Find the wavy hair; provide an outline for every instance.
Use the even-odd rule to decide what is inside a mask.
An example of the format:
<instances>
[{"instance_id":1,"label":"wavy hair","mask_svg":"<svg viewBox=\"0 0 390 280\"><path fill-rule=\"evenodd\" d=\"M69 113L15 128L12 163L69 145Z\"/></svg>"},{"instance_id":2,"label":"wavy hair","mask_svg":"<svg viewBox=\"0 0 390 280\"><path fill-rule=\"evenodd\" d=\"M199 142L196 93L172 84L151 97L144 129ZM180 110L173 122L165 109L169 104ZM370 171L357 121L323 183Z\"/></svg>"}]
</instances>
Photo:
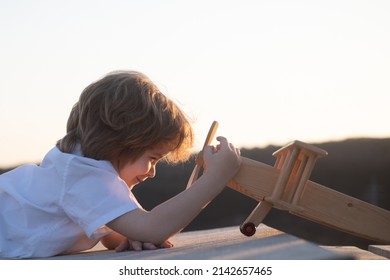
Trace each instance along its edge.
<instances>
[{"instance_id":1,"label":"wavy hair","mask_svg":"<svg viewBox=\"0 0 390 280\"><path fill-rule=\"evenodd\" d=\"M67 135L56 143L61 152L72 153L79 142L84 156L100 160L113 160L124 156L133 161L140 157L145 151L159 144L169 144L171 151L166 158L167 162L175 163L184 161L189 158L193 141L193 130L190 123L185 115L174 102L164 95L152 81L142 73L134 71L121 71L110 73L106 76L86 87L80 96L79 100L72 108L67 124Z\"/></svg>"}]
</instances>

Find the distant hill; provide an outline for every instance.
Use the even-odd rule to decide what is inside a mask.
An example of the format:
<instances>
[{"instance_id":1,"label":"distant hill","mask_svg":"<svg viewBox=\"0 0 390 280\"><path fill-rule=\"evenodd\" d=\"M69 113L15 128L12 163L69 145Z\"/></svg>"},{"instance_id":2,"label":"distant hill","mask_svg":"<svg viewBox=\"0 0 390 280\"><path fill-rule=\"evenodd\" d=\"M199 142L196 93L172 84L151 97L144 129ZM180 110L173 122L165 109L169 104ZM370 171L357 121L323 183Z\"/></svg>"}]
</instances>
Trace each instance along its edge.
<instances>
[{"instance_id":1,"label":"distant hill","mask_svg":"<svg viewBox=\"0 0 390 280\"><path fill-rule=\"evenodd\" d=\"M344 141L320 143L313 144L329 152L327 157L319 159L312 173L311 180L336 190L386 209L390 210L390 138L382 139L349 139ZM364 248L369 244L374 244L374 242L358 238L291 215L283 211L273 209L266 218L264 223L272 227L323 245L352 245ZM185 230L195 230L237 225L243 222L253 209L257 202L227 187ZM185 189L186 184L194 166L193 160L187 163L174 166L169 166L163 163L158 166L156 178L148 180L134 189L135 195L146 209L150 209ZM273 165L276 159L271 154L281 147L278 146L269 146L265 148L241 149L242 156ZM0 173L7 171L0 169Z\"/></svg>"}]
</instances>

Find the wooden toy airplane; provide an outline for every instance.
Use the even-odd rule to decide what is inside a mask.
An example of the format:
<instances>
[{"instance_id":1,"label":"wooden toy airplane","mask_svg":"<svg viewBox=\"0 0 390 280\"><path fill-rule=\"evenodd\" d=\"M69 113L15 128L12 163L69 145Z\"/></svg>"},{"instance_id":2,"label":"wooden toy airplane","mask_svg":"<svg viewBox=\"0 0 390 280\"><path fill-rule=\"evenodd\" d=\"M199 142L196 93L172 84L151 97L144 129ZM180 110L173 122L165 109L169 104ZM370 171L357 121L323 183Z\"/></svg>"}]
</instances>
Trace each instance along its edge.
<instances>
[{"instance_id":1,"label":"wooden toy airplane","mask_svg":"<svg viewBox=\"0 0 390 280\"><path fill-rule=\"evenodd\" d=\"M317 159L327 155L327 152L317 147L298 141L294 141L273 153L277 160L273 167L266 164L243 157L240 169L234 178L228 183L229 187L260 202L240 227L241 232L248 237L256 233L256 228L263 220L273 207L332 228L363 238L390 245L390 211L352 197L308 180ZM191 186L198 176L203 162L200 155L198 156L195 167L188 182L187 188ZM207 136L203 148L210 145L219 124L214 121Z\"/></svg>"}]
</instances>

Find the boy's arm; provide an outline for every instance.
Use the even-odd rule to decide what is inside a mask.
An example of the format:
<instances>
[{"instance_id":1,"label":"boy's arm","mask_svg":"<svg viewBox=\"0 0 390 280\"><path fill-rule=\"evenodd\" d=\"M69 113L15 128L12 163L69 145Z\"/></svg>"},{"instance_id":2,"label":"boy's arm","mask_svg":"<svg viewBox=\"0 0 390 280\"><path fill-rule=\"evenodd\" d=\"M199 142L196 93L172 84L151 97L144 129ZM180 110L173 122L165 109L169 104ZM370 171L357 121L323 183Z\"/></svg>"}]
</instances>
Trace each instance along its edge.
<instances>
[{"instance_id":1,"label":"boy's arm","mask_svg":"<svg viewBox=\"0 0 390 280\"><path fill-rule=\"evenodd\" d=\"M105 236L101 238L100 243L101 241L102 245L106 247L107 249L112 250L116 249L120 244L121 243L128 239L124 236L114 231L112 231L112 232Z\"/></svg>"},{"instance_id":2,"label":"boy's arm","mask_svg":"<svg viewBox=\"0 0 390 280\"><path fill-rule=\"evenodd\" d=\"M203 156L207 171L188 189L184 191L167 201L159 205L150 211L146 211L142 209L138 209L128 212L108 223L107 226L132 240L137 240L154 244L163 244L167 239L181 230L191 222L207 204L219 194L223 190L227 183L235 174L239 168L241 160L238 151L224 138L219 138L220 144L218 151L214 148L208 146L204 151Z\"/></svg>"}]
</instances>

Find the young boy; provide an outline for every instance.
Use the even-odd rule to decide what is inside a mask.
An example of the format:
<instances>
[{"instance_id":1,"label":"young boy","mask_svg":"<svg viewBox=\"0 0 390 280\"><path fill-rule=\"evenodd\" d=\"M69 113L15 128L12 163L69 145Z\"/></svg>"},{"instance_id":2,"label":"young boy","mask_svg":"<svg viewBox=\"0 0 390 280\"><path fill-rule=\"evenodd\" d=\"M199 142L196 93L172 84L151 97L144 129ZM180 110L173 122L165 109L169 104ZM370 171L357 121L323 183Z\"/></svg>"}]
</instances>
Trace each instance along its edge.
<instances>
[{"instance_id":1,"label":"young boy","mask_svg":"<svg viewBox=\"0 0 390 280\"><path fill-rule=\"evenodd\" d=\"M132 187L156 175L156 165L161 159L174 163L188 160L193 142L193 133L190 123L175 103L168 98L144 75L138 72L114 72L91 84L83 92L72 110L67 123L67 133L45 157L40 165L24 165L0 176L0 258L19 258L46 257L89 249L100 241L109 249L130 250L155 249L159 247L173 247L168 239L181 230L221 191L238 170L241 162L239 151L223 137L217 138L220 143L217 147L207 146L203 154L206 171L191 187L149 211L143 210L131 192Z\"/></svg>"}]
</instances>

